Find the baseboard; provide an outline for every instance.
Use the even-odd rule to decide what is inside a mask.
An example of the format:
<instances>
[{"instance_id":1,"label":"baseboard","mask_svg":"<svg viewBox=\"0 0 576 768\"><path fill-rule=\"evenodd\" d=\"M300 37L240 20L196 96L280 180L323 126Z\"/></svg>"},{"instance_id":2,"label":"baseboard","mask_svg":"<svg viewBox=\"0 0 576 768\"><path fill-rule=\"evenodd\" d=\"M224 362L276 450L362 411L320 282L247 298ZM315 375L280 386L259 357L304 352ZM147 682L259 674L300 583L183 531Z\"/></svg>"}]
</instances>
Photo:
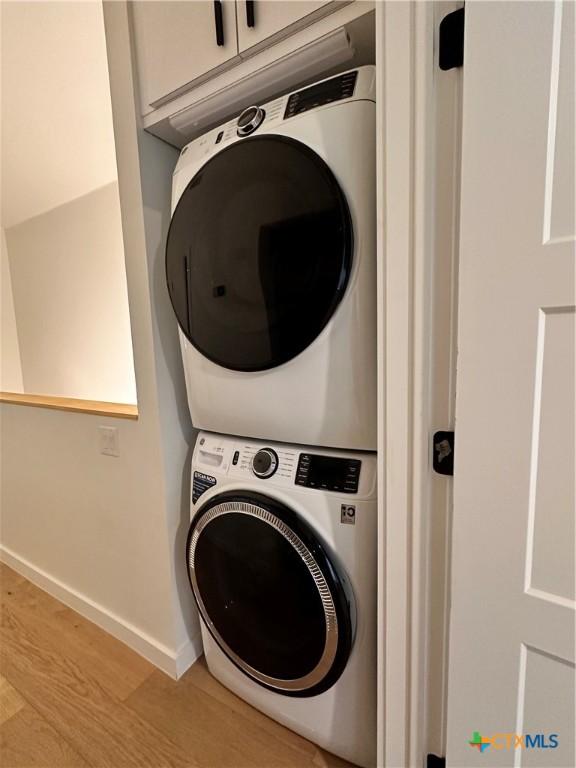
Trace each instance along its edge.
<instances>
[{"instance_id":1,"label":"baseboard","mask_svg":"<svg viewBox=\"0 0 576 768\"><path fill-rule=\"evenodd\" d=\"M135 626L36 566L4 546L0 545L0 560L34 584L119 640L171 677L177 680L203 652L200 631L196 637L189 638L175 651L169 648Z\"/></svg>"}]
</instances>

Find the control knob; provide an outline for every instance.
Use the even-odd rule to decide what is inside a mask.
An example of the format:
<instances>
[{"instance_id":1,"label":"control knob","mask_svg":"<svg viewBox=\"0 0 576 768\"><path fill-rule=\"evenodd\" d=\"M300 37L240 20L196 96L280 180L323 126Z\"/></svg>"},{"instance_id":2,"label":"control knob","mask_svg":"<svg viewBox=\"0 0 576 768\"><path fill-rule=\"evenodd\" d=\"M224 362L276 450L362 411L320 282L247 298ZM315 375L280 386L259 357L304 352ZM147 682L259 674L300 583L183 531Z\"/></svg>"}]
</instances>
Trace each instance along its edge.
<instances>
[{"instance_id":1,"label":"control knob","mask_svg":"<svg viewBox=\"0 0 576 768\"><path fill-rule=\"evenodd\" d=\"M278 467L278 457L275 451L270 448L263 448L256 453L252 461L252 471L258 478L265 479L271 477L276 471Z\"/></svg>"},{"instance_id":2,"label":"control knob","mask_svg":"<svg viewBox=\"0 0 576 768\"><path fill-rule=\"evenodd\" d=\"M256 106L251 106L244 110L240 115L237 122L237 135L241 137L247 136L256 130L264 120L265 114L264 110L260 107Z\"/></svg>"}]
</instances>

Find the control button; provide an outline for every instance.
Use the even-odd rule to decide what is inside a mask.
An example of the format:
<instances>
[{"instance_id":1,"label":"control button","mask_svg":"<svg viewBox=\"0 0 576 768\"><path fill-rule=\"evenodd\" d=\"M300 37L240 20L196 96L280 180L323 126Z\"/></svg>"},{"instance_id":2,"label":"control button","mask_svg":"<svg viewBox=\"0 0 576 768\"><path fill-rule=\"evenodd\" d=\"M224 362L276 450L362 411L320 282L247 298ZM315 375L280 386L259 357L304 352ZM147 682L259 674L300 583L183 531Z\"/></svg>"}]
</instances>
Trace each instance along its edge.
<instances>
[{"instance_id":1,"label":"control button","mask_svg":"<svg viewBox=\"0 0 576 768\"><path fill-rule=\"evenodd\" d=\"M239 450L235 451L232 462L233 465L237 465L239 458L240 454Z\"/></svg>"},{"instance_id":2,"label":"control button","mask_svg":"<svg viewBox=\"0 0 576 768\"><path fill-rule=\"evenodd\" d=\"M255 106L251 106L243 111L237 121L237 135L241 137L247 136L256 130L262 123L265 117L265 112L261 107Z\"/></svg>"},{"instance_id":3,"label":"control button","mask_svg":"<svg viewBox=\"0 0 576 768\"><path fill-rule=\"evenodd\" d=\"M264 479L271 477L276 471L278 467L278 457L275 451L270 448L265 448L258 451L254 456L252 462L252 472L258 477Z\"/></svg>"},{"instance_id":4,"label":"control button","mask_svg":"<svg viewBox=\"0 0 576 768\"><path fill-rule=\"evenodd\" d=\"M224 131L220 131L217 136L216 141L215 139L215 144L219 144L221 142L224 135Z\"/></svg>"}]
</instances>

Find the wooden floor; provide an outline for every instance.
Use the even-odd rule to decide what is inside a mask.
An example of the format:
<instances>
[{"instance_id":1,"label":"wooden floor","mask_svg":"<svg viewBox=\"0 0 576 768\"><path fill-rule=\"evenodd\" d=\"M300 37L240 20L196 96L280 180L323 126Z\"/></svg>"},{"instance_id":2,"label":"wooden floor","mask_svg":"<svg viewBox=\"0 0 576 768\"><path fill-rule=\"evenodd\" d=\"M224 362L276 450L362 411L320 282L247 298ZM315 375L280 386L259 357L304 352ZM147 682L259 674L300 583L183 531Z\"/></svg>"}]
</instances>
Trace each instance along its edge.
<instances>
[{"instance_id":1,"label":"wooden floor","mask_svg":"<svg viewBox=\"0 0 576 768\"><path fill-rule=\"evenodd\" d=\"M0 763L3 768L108 768L134 767L249 768L343 768L350 764L328 754L255 710L212 679L201 659L176 683L135 653L4 565L0 565L1 608L0 643Z\"/></svg>"}]
</instances>

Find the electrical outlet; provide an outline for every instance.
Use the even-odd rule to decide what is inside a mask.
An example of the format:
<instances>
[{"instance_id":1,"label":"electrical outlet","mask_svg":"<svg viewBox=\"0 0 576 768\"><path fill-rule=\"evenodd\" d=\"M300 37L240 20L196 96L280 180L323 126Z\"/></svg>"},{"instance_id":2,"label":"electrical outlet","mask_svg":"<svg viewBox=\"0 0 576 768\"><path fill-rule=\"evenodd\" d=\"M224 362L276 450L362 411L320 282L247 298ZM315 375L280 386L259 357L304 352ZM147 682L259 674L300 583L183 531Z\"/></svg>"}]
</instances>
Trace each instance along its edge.
<instances>
[{"instance_id":1,"label":"electrical outlet","mask_svg":"<svg viewBox=\"0 0 576 768\"><path fill-rule=\"evenodd\" d=\"M119 435L118 428L114 427L109 427L101 426L98 428L99 436L100 453L106 455L118 457L120 455L119 446Z\"/></svg>"}]
</instances>

